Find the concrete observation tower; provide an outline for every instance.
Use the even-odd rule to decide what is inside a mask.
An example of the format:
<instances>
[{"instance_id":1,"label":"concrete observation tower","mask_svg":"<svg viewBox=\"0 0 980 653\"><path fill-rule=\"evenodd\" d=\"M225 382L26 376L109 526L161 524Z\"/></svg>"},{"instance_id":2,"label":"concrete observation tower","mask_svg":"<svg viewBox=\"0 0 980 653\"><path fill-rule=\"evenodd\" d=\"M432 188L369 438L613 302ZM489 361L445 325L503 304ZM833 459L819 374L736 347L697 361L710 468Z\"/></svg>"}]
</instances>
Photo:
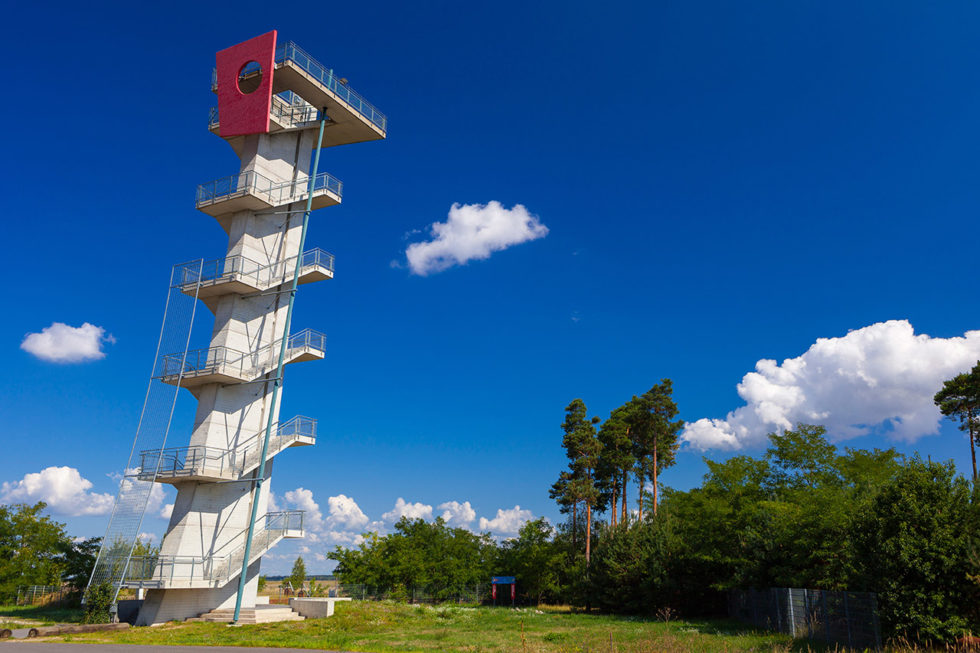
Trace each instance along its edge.
<instances>
[{"instance_id":1,"label":"concrete observation tower","mask_svg":"<svg viewBox=\"0 0 980 653\"><path fill-rule=\"evenodd\" d=\"M196 208L215 219L230 237L224 257L175 266L168 309L177 295L201 302L215 317L209 348L159 352L127 477L123 480L92 582L146 590L137 624L152 624L204 615L216 620L263 621L254 608L261 556L283 538L304 537L303 514L298 511L267 512L273 458L288 448L315 444L316 421L306 417L279 418L283 365L321 359L325 353L325 335L310 329L294 332L290 328L296 285L333 278L334 257L321 249L304 247L310 211L341 203L342 182L317 169L324 148L386 138L387 118L291 41L279 44L274 31L219 52L212 83L220 105L211 111L209 130L225 139L242 161L239 173L198 186ZM153 384L186 389L199 401L188 446L165 448L171 418L149 449L148 423ZM157 555L139 555L133 549L153 482L172 484L178 492L169 525Z\"/></svg>"}]
</instances>

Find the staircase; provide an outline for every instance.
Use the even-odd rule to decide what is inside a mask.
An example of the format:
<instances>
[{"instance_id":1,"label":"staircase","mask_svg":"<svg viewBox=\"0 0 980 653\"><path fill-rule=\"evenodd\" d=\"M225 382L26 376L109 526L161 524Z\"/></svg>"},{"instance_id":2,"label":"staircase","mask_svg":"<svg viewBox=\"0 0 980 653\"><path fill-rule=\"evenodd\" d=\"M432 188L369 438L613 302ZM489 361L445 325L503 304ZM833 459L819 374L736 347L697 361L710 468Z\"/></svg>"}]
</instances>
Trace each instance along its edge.
<instances>
[{"instance_id":1,"label":"staircase","mask_svg":"<svg viewBox=\"0 0 980 653\"><path fill-rule=\"evenodd\" d=\"M246 528L224 545L223 550L230 550L229 554L212 555L205 557L161 555L131 557L122 582L121 587L175 589L197 589L221 587L241 573L245 552ZM253 562L284 538L303 538L303 511L281 511L265 514L262 525L256 525L248 562Z\"/></svg>"},{"instance_id":2,"label":"staircase","mask_svg":"<svg viewBox=\"0 0 980 653\"><path fill-rule=\"evenodd\" d=\"M241 608L238 623L243 624L253 624L292 621L301 621L305 618L292 610L289 606L275 605L258 605L252 608ZM229 623L233 621L234 613L234 608L216 609L201 615L200 620L210 622Z\"/></svg>"}]
</instances>

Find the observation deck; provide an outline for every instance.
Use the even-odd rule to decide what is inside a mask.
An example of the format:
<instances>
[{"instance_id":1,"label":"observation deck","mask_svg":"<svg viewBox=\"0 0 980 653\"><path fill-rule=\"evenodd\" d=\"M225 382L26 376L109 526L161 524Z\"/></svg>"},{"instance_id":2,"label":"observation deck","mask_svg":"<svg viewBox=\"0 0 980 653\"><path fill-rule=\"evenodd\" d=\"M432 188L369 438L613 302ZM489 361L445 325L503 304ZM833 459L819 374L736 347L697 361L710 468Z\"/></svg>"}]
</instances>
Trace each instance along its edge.
<instances>
[{"instance_id":1,"label":"observation deck","mask_svg":"<svg viewBox=\"0 0 980 653\"><path fill-rule=\"evenodd\" d=\"M229 294L245 294L267 290L291 282L296 267L297 257L289 257L283 261L264 265L241 255L204 261L200 259L175 266L172 286L180 288L183 293L200 298L214 311L214 298ZM299 285L333 278L335 256L319 248L304 251L300 262Z\"/></svg>"},{"instance_id":2,"label":"observation deck","mask_svg":"<svg viewBox=\"0 0 980 653\"><path fill-rule=\"evenodd\" d=\"M197 186L196 208L217 219L223 228L228 232L230 214L244 210L260 211L283 206L295 202L306 202L311 178L302 177L292 181L274 181L252 169L219 179ZM342 203L343 183L327 173L319 173L313 178L312 189L313 200L311 205L313 210Z\"/></svg>"},{"instance_id":3,"label":"observation deck","mask_svg":"<svg viewBox=\"0 0 980 653\"><path fill-rule=\"evenodd\" d=\"M244 557L247 533L247 528L237 534L217 552L207 557L165 555L135 556L130 559L123 576L121 587L161 589L204 589L221 587L240 574ZM301 538L305 535L303 510L267 513L261 526L256 525L250 556L249 565L283 539ZM219 551L228 551L224 555Z\"/></svg>"},{"instance_id":4,"label":"observation deck","mask_svg":"<svg viewBox=\"0 0 980 653\"><path fill-rule=\"evenodd\" d=\"M261 450L265 433L263 429L231 450L204 446L193 446L141 451L139 470L136 475L140 480L174 484L191 481L206 482L240 479L258 467L261 461ZM270 438L266 459L268 461L288 447L315 445L317 421L309 417L297 416L277 426Z\"/></svg>"},{"instance_id":5,"label":"observation deck","mask_svg":"<svg viewBox=\"0 0 980 653\"><path fill-rule=\"evenodd\" d=\"M276 370L282 340L280 339L253 352L242 352L224 346L187 351L185 355L181 353L164 355L161 359L160 371L154 376L165 383L190 388L207 384L233 384L253 381ZM324 359L326 335L306 328L298 333L288 337L284 364Z\"/></svg>"},{"instance_id":6,"label":"observation deck","mask_svg":"<svg viewBox=\"0 0 980 653\"><path fill-rule=\"evenodd\" d=\"M323 137L323 147L328 147L382 139L386 137L387 117L335 75L334 71L325 67L292 41L277 45L275 56L275 71L273 75L273 94L293 91L314 108L325 108L329 121ZM215 69L212 74L212 91L217 90L217 77ZM246 74L239 83L244 87L248 84L250 76ZM257 83L259 72L252 74Z\"/></svg>"},{"instance_id":7,"label":"observation deck","mask_svg":"<svg viewBox=\"0 0 980 653\"><path fill-rule=\"evenodd\" d=\"M270 109L270 116L269 133L318 128L318 110L290 90L272 96L272 103ZM220 135L219 111L217 107L211 107L209 114L209 130L216 135Z\"/></svg>"}]
</instances>

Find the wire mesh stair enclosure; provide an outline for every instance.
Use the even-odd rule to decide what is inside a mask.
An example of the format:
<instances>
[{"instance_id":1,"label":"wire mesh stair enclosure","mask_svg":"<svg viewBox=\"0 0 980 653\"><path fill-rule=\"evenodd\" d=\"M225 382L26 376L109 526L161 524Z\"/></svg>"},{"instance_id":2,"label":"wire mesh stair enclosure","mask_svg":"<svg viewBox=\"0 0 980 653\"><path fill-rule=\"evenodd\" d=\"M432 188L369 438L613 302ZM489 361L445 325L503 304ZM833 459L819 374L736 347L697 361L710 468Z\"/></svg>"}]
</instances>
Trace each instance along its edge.
<instances>
[{"instance_id":1,"label":"wire mesh stair enclosure","mask_svg":"<svg viewBox=\"0 0 980 653\"><path fill-rule=\"evenodd\" d=\"M777 631L798 638L805 638L855 649L881 649L881 643L876 594L868 592L831 591L796 588L772 588L764 590L740 589L729 592L729 613L732 618L762 629Z\"/></svg>"}]
</instances>

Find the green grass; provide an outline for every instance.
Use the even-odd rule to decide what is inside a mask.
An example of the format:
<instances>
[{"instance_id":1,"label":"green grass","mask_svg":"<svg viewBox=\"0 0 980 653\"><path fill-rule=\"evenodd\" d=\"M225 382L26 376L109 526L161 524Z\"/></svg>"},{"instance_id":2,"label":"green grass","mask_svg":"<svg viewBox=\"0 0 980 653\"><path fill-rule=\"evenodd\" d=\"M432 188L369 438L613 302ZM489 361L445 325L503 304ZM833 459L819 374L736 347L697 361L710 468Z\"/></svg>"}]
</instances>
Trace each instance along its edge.
<instances>
[{"instance_id":1,"label":"green grass","mask_svg":"<svg viewBox=\"0 0 980 653\"><path fill-rule=\"evenodd\" d=\"M437 651L557 653L587 652L596 653L774 651L806 650L806 645L783 635L756 631L730 621L661 621L645 618L587 614L555 609L509 609L413 606L388 602L355 602L339 604L333 618L232 627L223 624L201 623L182 624L174 623L159 627L72 636L72 641L134 644L258 646L326 649L383 653Z\"/></svg>"},{"instance_id":2,"label":"green grass","mask_svg":"<svg viewBox=\"0 0 980 653\"><path fill-rule=\"evenodd\" d=\"M45 624L79 622L84 612L81 608L74 608L39 606L0 606L0 625L7 628Z\"/></svg>"}]
</instances>

